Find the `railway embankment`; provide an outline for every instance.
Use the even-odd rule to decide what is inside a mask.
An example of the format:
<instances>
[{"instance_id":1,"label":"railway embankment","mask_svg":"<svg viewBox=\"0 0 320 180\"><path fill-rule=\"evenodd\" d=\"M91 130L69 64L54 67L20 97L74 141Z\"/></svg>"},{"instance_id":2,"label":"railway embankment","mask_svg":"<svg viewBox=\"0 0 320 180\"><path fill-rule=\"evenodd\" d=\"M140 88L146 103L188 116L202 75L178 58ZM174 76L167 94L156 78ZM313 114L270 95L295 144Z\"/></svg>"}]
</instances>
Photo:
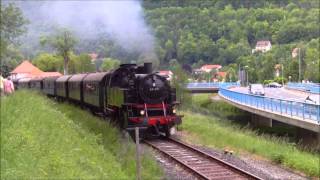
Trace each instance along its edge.
<instances>
[{"instance_id":1,"label":"railway embankment","mask_svg":"<svg viewBox=\"0 0 320 180\"><path fill-rule=\"evenodd\" d=\"M33 92L21 90L8 97L1 97L1 179L75 179L79 178L84 179L135 179L135 151L133 142L126 137L122 137L119 131L100 118L94 116L78 107L64 103L58 103L43 96ZM155 160L148 150L142 151L142 179L152 179L155 177L162 177L163 173Z\"/></svg>"},{"instance_id":2,"label":"railway embankment","mask_svg":"<svg viewBox=\"0 0 320 180\"><path fill-rule=\"evenodd\" d=\"M319 167L320 165L319 152L310 150L303 149L296 144L289 142L288 138L273 135L259 132L242 124L232 122L232 119L238 115L243 118L246 118L246 114L220 102L215 102L207 101L209 95L195 95L193 98L193 107L188 110L183 111L184 117L182 125L178 128L182 129L182 137L189 143L213 148L214 149L233 151L236 156L242 157L246 157L250 156L254 159L260 159L267 162L280 165L285 168L289 168L295 171L302 172L307 175L313 177L320 177ZM218 110L221 114L217 114Z\"/></svg>"}]
</instances>

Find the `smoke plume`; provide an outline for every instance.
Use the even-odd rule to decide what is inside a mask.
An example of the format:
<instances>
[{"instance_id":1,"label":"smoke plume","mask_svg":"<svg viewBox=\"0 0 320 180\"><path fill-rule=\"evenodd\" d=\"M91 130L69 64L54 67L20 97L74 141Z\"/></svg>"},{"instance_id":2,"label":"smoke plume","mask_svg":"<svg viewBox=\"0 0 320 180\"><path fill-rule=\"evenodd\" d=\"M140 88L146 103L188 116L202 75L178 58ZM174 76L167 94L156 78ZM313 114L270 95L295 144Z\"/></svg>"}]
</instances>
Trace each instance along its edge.
<instances>
[{"instance_id":1,"label":"smoke plume","mask_svg":"<svg viewBox=\"0 0 320 180\"><path fill-rule=\"evenodd\" d=\"M35 36L45 33L53 27L65 27L71 29L79 38L93 38L102 33L107 33L110 38L125 49L129 51L136 51L142 54L153 54L154 46L154 39L150 29L146 24L144 20L143 8L140 1L130 0L125 0L113 1L110 0L106 1L28 1L18 2L18 4L22 9L25 15L30 21L29 35L31 34ZM42 30L45 32L37 32Z\"/></svg>"}]
</instances>

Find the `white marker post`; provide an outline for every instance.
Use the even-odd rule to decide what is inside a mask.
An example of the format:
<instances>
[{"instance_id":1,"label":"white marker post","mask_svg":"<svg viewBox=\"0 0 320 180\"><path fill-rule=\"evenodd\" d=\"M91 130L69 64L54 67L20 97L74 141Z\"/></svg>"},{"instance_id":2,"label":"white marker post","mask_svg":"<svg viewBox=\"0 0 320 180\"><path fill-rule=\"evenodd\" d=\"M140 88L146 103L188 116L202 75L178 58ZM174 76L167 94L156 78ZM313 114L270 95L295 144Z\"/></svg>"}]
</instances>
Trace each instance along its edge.
<instances>
[{"instance_id":1,"label":"white marker post","mask_svg":"<svg viewBox=\"0 0 320 180\"><path fill-rule=\"evenodd\" d=\"M141 180L140 167L140 149L139 145L140 147L139 142L139 127L135 127L135 133L136 149L136 178L137 180Z\"/></svg>"}]
</instances>

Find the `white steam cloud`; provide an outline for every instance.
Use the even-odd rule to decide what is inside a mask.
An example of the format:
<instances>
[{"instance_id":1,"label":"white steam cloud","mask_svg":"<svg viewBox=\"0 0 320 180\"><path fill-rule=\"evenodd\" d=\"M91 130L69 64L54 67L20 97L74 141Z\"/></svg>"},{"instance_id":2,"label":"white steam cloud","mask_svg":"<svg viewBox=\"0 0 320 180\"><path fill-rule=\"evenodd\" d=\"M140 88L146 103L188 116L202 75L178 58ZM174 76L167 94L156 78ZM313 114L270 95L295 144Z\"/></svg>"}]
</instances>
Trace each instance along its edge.
<instances>
[{"instance_id":1,"label":"white steam cloud","mask_svg":"<svg viewBox=\"0 0 320 180\"><path fill-rule=\"evenodd\" d=\"M66 27L72 30L81 38L85 38L96 37L97 33L105 32L116 42L128 51L137 51L141 53L153 53L154 47L154 38L149 27L146 24L144 20L143 9L140 1L130 0L127 1L123 0L113 1L110 0L106 1L43 1L21 2L29 5L23 7L23 9L27 17L31 22L35 21L48 22L49 25L53 23L62 27ZM25 8L27 7L33 7L32 11ZM34 8L36 6L39 8Z\"/></svg>"}]
</instances>

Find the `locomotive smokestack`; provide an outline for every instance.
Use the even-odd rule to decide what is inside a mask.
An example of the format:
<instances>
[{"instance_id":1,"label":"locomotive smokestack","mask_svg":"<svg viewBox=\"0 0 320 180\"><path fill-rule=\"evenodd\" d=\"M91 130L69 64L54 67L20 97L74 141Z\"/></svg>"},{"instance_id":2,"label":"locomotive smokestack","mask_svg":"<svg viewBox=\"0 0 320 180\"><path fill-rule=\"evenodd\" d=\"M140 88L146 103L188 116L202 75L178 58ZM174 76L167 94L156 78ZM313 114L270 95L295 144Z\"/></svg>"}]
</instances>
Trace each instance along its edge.
<instances>
[{"instance_id":1,"label":"locomotive smokestack","mask_svg":"<svg viewBox=\"0 0 320 180\"><path fill-rule=\"evenodd\" d=\"M144 63L144 68L145 74L149 74L152 73L152 63Z\"/></svg>"}]
</instances>

